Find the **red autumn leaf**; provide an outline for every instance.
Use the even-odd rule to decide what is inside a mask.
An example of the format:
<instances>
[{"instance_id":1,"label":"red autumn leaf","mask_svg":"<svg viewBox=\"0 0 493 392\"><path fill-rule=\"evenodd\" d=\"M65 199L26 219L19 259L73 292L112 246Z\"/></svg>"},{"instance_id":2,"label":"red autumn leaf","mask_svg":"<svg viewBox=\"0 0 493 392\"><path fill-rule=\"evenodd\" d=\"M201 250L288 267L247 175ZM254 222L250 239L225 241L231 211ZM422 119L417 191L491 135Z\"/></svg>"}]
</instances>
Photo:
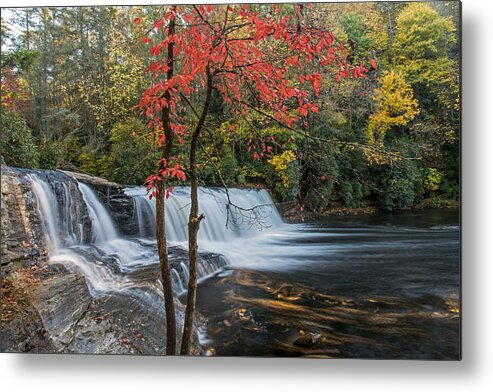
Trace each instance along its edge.
<instances>
[{"instance_id":1,"label":"red autumn leaf","mask_svg":"<svg viewBox=\"0 0 493 392\"><path fill-rule=\"evenodd\" d=\"M371 59L370 62L372 69L376 69L377 68L377 64L375 59Z\"/></svg>"},{"instance_id":2,"label":"red autumn leaf","mask_svg":"<svg viewBox=\"0 0 493 392\"><path fill-rule=\"evenodd\" d=\"M170 169L170 174L172 178L175 177L179 180L186 180L186 176L184 172L181 169L180 171L181 167L179 164L175 164L175 166L174 167Z\"/></svg>"},{"instance_id":3,"label":"red autumn leaf","mask_svg":"<svg viewBox=\"0 0 493 392\"><path fill-rule=\"evenodd\" d=\"M134 22L137 26L140 25L141 21L141 19L140 18L136 18L135 17Z\"/></svg>"}]
</instances>

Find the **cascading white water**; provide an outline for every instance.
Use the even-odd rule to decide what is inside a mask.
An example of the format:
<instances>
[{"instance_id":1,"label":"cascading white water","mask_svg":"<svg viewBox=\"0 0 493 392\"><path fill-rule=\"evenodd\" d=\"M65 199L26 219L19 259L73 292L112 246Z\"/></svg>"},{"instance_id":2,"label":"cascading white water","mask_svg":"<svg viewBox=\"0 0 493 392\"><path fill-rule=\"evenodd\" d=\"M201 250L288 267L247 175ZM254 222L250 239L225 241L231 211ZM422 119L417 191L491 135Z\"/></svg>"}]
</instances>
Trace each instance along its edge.
<instances>
[{"instance_id":1,"label":"cascading white water","mask_svg":"<svg viewBox=\"0 0 493 392\"><path fill-rule=\"evenodd\" d=\"M266 229L282 226L283 222L267 190L239 189L234 188L228 190L230 203L228 203L228 195L225 190L212 188L200 188L199 190L199 210L205 215L205 219L201 224L198 236L199 241L224 243L241 238L251 237ZM166 202L166 221L167 237L169 241L178 243L187 241L187 229L189 213L190 188L177 187ZM155 230L155 199L149 199L145 187L125 188L126 194L132 197L134 202L134 214L138 222L140 238L153 238Z\"/></svg>"},{"instance_id":2,"label":"cascading white water","mask_svg":"<svg viewBox=\"0 0 493 392\"><path fill-rule=\"evenodd\" d=\"M229 263L237 267L249 267L284 270L299 263L304 263L312 256L334 252L337 248L329 244L325 246L301 246L297 241L302 234L304 225L288 224L284 223L269 194L266 190L232 188L228 190L231 205L228 211L228 198L225 190L216 188L199 188L199 212L204 214L205 218L201 223L198 235L199 250L223 255ZM190 188L177 187L166 202L166 214L167 240L186 248L190 193ZM134 202L134 214L138 220L139 234L144 233L147 238L154 237L155 219L155 201L149 199L144 187L125 188L126 194L132 197ZM207 275L209 266L205 264L198 267L200 274ZM153 227L150 232L143 229Z\"/></svg>"},{"instance_id":3,"label":"cascading white water","mask_svg":"<svg viewBox=\"0 0 493 392\"><path fill-rule=\"evenodd\" d=\"M26 175L31 184L31 188L37 203L37 207L44 233L47 247L49 252L53 254L61 247L77 245L83 242L84 235L84 231L82 219L84 206L78 205L74 202L71 187L75 188L76 184L64 175L57 172L31 172Z\"/></svg>"},{"instance_id":4,"label":"cascading white water","mask_svg":"<svg viewBox=\"0 0 493 392\"><path fill-rule=\"evenodd\" d=\"M48 250L53 252L60 248L60 238L58 230L58 216L56 195L52 190L49 184L45 181L43 181L33 173L27 175L31 183L32 190L37 201L39 215L43 217L42 222L44 229L45 238Z\"/></svg>"},{"instance_id":5,"label":"cascading white water","mask_svg":"<svg viewBox=\"0 0 493 392\"><path fill-rule=\"evenodd\" d=\"M88 209L92 224L92 242L96 243L116 239L118 236L115 226L109 214L106 209L101 203L93 191L86 185L80 182L78 185Z\"/></svg>"},{"instance_id":6,"label":"cascading white water","mask_svg":"<svg viewBox=\"0 0 493 392\"><path fill-rule=\"evenodd\" d=\"M144 198L137 198L133 201L141 207L134 209L139 225L139 236L144 239L123 238L118 231L108 211L91 188L60 172L29 171L27 177L29 178L52 263L61 263L68 268L84 275L92 294L96 296L113 291L132 290L133 294L149 298L149 289L159 294L162 290L154 272L159 266L155 240L153 240L155 214L153 205ZM186 227L188 216L185 199L176 197L173 210L168 212L169 225L173 238L186 240ZM179 293L187 287L189 274L188 267L183 261L177 261L172 270L174 286ZM199 262L199 277L203 278L224 266L226 260L217 258L202 258ZM85 235L83 220L90 220L91 235ZM177 257L181 260L184 256L179 254Z\"/></svg>"}]
</instances>

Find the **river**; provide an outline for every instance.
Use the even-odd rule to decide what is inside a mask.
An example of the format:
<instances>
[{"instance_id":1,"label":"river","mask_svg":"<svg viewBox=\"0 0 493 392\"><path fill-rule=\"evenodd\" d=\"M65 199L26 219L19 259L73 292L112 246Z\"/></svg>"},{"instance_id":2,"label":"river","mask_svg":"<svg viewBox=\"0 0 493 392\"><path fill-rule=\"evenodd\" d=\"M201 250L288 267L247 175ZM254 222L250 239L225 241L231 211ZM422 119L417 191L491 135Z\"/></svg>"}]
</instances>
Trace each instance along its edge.
<instances>
[{"instance_id":1,"label":"river","mask_svg":"<svg viewBox=\"0 0 493 392\"><path fill-rule=\"evenodd\" d=\"M228 259L235 260L223 271L200 283L198 294L198 310L210 319L206 338L215 355L306 356L372 358L458 359L460 351L459 291L460 283L459 210L422 210L418 211L352 217L332 218L316 223L291 225L265 235L254 241L236 247L229 244ZM315 336L319 341L311 346L293 344L302 334ZM232 257L232 248L237 250L238 257Z\"/></svg>"}]
</instances>

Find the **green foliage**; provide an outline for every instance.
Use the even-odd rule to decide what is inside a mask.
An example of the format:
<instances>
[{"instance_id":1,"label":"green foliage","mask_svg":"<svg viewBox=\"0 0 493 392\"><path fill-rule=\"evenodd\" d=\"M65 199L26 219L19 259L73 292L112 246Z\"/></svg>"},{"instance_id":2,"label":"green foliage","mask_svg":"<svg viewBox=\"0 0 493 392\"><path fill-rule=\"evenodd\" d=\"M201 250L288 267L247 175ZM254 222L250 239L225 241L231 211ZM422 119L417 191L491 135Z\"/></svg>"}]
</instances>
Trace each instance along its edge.
<instances>
[{"instance_id":1,"label":"green foliage","mask_svg":"<svg viewBox=\"0 0 493 392\"><path fill-rule=\"evenodd\" d=\"M100 175L99 170L97 162L97 158L95 157L93 153L89 152L84 152L79 155L80 168L81 170L89 174L96 175Z\"/></svg>"},{"instance_id":2,"label":"green foliage","mask_svg":"<svg viewBox=\"0 0 493 392\"><path fill-rule=\"evenodd\" d=\"M62 156L62 149L60 144L56 141L45 138L41 142L38 147L39 155L39 167L43 169L57 169L61 160Z\"/></svg>"},{"instance_id":3,"label":"green foliage","mask_svg":"<svg viewBox=\"0 0 493 392\"><path fill-rule=\"evenodd\" d=\"M363 206L363 200L365 195L364 192L364 186L360 182L356 181L341 181L339 193L343 201L345 206L351 208L358 208Z\"/></svg>"},{"instance_id":4,"label":"green foliage","mask_svg":"<svg viewBox=\"0 0 493 392\"><path fill-rule=\"evenodd\" d=\"M424 188L431 193L436 191L440 188L440 184L443 177L443 174L441 173L437 170L433 168L428 168L427 171L426 176L424 180Z\"/></svg>"},{"instance_id":5,"label":"green foliage","mask_svg":"<svg viewBox=\"0 0 493 392\"><path fill-rule=\"evenodd\" d=\"M22 49L22 48L8 52L2 51L1 60L2 58L2 68L6 68L8 67L15 68L18 72L22 73L27 72L31 69L37 58L39 54L39 52L32 50Z\"/></svg>"},{"instance_id":6,"label":"green foliage","mask_svg":"<svg viewBox=\"0 0 493 392\"><path fill-rule=\"evenodd\" d=\"M340 176L339 164L336 159L334 149L328 146L313 143L305 146L303 150L303 158L301 162L300 179L299 185L300 189L299 193L302 204L309 210L317 213L322 212L329 206L331 202L336 196L334 190Z\"/></svg>"},{"instance_id":7,"label":"green foliage","mask_svg":"<svg viewBox=\"0 0 493 392\"><path fill-rule=\"evenodd\" d=\"M229 134L229 129L231 125L227 120L216 129L207 134L208 146L201 151L200 163L201 167L200 174L202 182L206 184L221 186L225 184L228 186L238 183L243 183L245 179L241 174L241 170L233 149L234 145Z\"/></svg>"},{"instance_id":8,"label":"green foliage","mask_svg":"<svg viewBox=\"0 0 493 392\"><path fill-rule=\"evenodd\" d=\"M226 185L230 186L238 182L239 170L236 159L230 147L224 147L223 151L223 155L221 157L219 164L219 169L224 180Z\"/></svg>"},{"instance_id":9,"label":"green foliage","mask_svg":"<svg viewBox=\"0 0 493 392\"><path fill-rule=\"evenodd\" d=\"M443 106L451 110L458 110L459 78L458 64L456 59L448 55L455 42L455 33L456 29L451 19L440 16L429 4L418 2L408 3L397 19L397 32L392 47L395 68L404 75L407 81L413 86L422 108L436 113L437 107Z\"/></svg>"},{"instance_id":10,"label":"green foliage","mask_svg":"<svg viewBox=\"0 0 493 392\"><path fill-rule=\"evenodd\" d=\"M78 137L66 137L61 144L62 157L64 162L67 166L71 166L80 167L80 163L79 159L81 154L82 147L82 143Z\"/></svg>"},{"instance_id":11,"label":"green foliage","mask_svg":"<svg viewBox=\"0 0 493 392\"><path fill-rule=\"evenodd\" d=\"M402 209L410 207L414 201L421 182L421 178L417 164L413 161L403 161L391 168L387 168L388 171L387 176L383 181L383 191L378 199L380 207L386 210Z\"/></svg>"},{"instance_id":12,"label":"green foliage","mask_svg":"<svg viewBox=\"0 0 493 392\"><path fill-rule=\"evenodd\" d=\"M1 116L1 126L2 134L0 140L0 150L6 164L8 165L20 167L37 167L39 155L34 144L31 130L27 125L25 120L19 116L14 114L9 114L3 113Z\"/></svg>"},{"instance_id":13,"label":"green foliage","mask_svg":"<svg viewBox=\"0 0 493 392\"><path fill-rule=\"evenodd\" d=\"M147 176L154 171L153 141L149 139L146 127L138 119L130 118L124 122L116 124L111 130L110 143L110 152L98 160L93 156L86 161L90 170L96 169L103 176L113 181L128 185L137 184L143 184Z\"/></svg>"},{"instance_id":14,"label":"green foliage","mask_svg":"<svg viewBox=\"0 0 493 392\"><path fill-rule=\"evenodd\" d=\"M433 82L442 77L451 64L451 60L447 58L448 51L455 39L455 28L451 20L440 16L430 5L422 2L411 2L403 9L397 20L397 32L393 43L394 61L397 66L405 74L408 81L412 84L421 82L428 84Z\"/></svg>"},{"instance_id":15,"label":"green foliage","mask_svg":"<svg viewBox=\"0 0 493 392\"><path fill-rule=\"evenodd\" d=\"M346 181L342 181L340 187L340 194L344 203L346 207L352 207L353 205L353 188L350 182Z\"/></svg>"},{"instance_id":16,"label":"green foliage","mask_svg":"<svg viewBox=\"0 0 493 392\"><path fill-rule=\"evenodd\" d=\"M350 60L356 63L368 57L368 54L371 49L373 42L372 38L369 34L363 17L357 13L352 12L345 14L342 20L342 26L349 39L350 53Z\"/></svg>"}]
</instances>

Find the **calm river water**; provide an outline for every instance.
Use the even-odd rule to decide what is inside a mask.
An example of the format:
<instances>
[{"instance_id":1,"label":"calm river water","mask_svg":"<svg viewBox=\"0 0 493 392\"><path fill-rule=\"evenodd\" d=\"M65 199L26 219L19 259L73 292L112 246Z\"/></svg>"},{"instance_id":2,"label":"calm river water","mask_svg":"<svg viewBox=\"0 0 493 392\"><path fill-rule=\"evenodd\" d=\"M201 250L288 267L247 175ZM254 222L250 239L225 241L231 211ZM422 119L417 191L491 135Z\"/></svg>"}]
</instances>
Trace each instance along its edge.
<instances>
[{"instance_id":1,"label":"calm river water","mask_svg":"<svg viewBox=\"0 0 493 392\"><path fill-rule=\"evenodd\" d=\"M225 254L232 265L200 283L198 295L198 310L209 319L208 331L203 331L202 338L212 355L300 356L366 358L458 359L460 355L460 323L459 302L460 280L460 238L458 210L423 210L411 212L381 214L376 216L341 217L310 224L285 225L281 230L270 230L258 239L229 244Z\"/></svg>"}]
</instances>

